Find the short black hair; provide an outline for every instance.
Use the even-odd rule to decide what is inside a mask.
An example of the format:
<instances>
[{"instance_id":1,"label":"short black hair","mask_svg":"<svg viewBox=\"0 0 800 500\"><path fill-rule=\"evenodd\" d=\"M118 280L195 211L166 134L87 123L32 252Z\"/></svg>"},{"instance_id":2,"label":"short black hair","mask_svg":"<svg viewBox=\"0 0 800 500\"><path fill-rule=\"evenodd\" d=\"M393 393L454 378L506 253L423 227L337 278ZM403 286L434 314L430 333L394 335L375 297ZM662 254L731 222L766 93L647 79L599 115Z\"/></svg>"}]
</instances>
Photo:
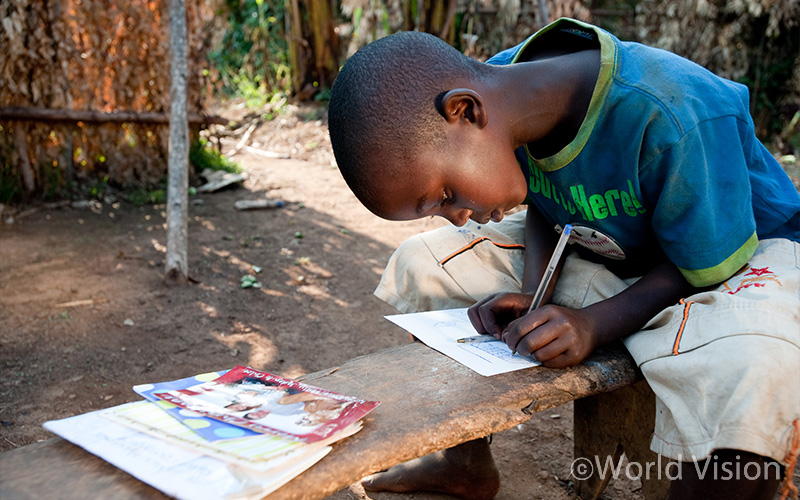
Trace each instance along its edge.
<instances>
[{"instance_id":1,"label":"short black hair","mask_svg":"<svg viewBox=\"0 0 800 500\"><path fill-rule=\"evenodd\" d=\"M407 173L406 167L421 147L437 146L443 138L445 122L438 105L441 97L458 83L481 77L483 64L462 54L439 38L422 32L407 31L393 34L366 45L348 59L334 81L329 102L328 125L334 154L340 170L349 187L364 205L375 213L379 202L369 180L377 173L388 180ZM369 165L379 154L382 159L391 159L391 165Z\"/></svg>"}]
</instances>

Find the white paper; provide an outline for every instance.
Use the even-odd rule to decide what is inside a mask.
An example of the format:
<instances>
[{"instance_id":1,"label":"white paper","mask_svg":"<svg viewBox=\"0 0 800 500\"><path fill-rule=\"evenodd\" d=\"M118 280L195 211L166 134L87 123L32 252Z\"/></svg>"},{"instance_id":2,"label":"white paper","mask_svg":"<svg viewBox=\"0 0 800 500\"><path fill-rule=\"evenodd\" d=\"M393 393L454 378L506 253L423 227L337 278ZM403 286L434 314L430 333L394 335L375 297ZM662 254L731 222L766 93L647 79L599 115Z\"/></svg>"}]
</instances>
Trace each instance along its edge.
<instances>
[{"instance_id":1,"label":"white paper","mask_svg":"<svg viewBox=\"0 0 800 500\"><path fill-rule=\"evenodd\" d=\"M217 459L193 452L123 426L100 416L102 410L44 423L44 428L77 445L137 478L169 495L182 500L206 500L231 498L244 499L259 499L275 490L318 461L330 451L331 447L325 447L312 456L288 469L265 473L261 473L226 463Z\"/></svg>"},{"instance_id":2,"label":"white paper","mask_svg":"<svg viewBox=\"0 0 800 500\"><path fill-rule=\"evenodd\" d=\"M532 358L518 354L512 356L512 352L505 343L498 341L479 343L458 343L457 339L479 335L468 318L466 308L454 309L385 316L386 318L409 332L430 347L446 355L485 376L489 376L536 366L541 364Z\"/></svg>"}]
</instances>

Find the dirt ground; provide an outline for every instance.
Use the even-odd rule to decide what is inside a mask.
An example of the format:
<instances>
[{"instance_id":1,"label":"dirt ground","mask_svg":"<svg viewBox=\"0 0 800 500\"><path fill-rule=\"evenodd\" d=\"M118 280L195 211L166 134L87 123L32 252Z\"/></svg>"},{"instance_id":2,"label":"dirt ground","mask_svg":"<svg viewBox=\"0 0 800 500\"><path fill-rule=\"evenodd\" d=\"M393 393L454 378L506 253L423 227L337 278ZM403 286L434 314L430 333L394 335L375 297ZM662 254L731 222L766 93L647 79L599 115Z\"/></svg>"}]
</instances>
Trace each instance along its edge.
<instances>
[{"instance_id":1,"label":"dirt ground","mask_svg":"<svg viewBox=\"0 0 800 500\"><path fill-rule=\"evenodd\" d=\"M267 159L247 149L234 156L250 177L240 187L191 197L189 233L189 271L194 283L187 287L165 287L163 280L166 238L164 205L135 206L114 195L87 208L60 207L1 216L8 222L0 227L0 452L52 437L40 426L44 422L140 399L130 388L139 383L164 381L244 364L291 378L340 364L354 357L410 341L406 333L382 317L397 312L371 295L394 248L409 236L445 223L437 220L387 223L362 208L346 187L333 163L323 117L318 109L294 109L257 128L248 143L254 148L289 154L292 159ZM494 436L492 447L503 476L498 499L574 499L570 481L572 411L569 405L535 415L528 423ZM443 499L443 495L366 494L357 484L330 497L335 500L373 498L378 500ZM233 202L265 196L287 202L283 208L257 211L236 211ZM637 480L611 483L605 497L625 500L642 498ZM252 273L262 287L242 289L240 279ZM223 144L229 149L236 141L230 138Z\"/></svg>"}]
</instances>

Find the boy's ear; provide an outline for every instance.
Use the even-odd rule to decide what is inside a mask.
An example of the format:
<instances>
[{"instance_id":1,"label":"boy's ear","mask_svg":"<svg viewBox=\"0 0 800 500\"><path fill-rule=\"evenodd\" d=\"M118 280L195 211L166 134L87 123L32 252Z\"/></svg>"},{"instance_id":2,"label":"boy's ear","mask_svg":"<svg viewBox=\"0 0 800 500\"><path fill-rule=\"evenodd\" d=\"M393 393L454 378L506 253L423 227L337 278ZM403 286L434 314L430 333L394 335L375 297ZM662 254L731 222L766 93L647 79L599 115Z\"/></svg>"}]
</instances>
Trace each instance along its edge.
<instances>
[{"instance_id":1,"label":"boy's ear","mask_svg":"<svg viewBox=\"0 0 800 500\"><path fill-rule=\"evenodd\" d=\"M476 125L480 128L486 127L488 120L488 116L485 104L482 97L475 90L464 88L458 88L447 91L442 97L440 103L440 109L447 122L452 124L460 121L465 120Z\"/></svg>"}]
</instances>

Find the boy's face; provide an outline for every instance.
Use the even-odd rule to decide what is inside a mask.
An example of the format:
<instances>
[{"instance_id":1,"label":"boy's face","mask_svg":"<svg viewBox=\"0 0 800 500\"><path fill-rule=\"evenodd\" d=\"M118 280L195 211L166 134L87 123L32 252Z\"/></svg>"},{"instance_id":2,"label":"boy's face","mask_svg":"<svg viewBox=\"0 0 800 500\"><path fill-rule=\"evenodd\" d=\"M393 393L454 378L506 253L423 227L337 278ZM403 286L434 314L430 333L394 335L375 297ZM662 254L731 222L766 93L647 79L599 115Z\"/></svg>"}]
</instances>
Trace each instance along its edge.
<instances>
[{"instance_id":1,"label":"boy's face","mask_svg":"<svg viewBox=\"0 0 800 500\"><path fill-rule=\"evenodd\" d=\"M497 140L469 140L478 138L474 136L446 143L462 145L457 147L433 148L418 155L412 165L405 168L406 174L400 179L385 182L377 188L381 198L381 205L377 211L379 216L392 220L408 220L437 215L445 218L457 226L463 226L469 219L482 224L492 221L499 222L504 217L505 213L523 202L527 193L525 178L515 158L512 146L504 146Z\"/></svg>"}]
</instances>

